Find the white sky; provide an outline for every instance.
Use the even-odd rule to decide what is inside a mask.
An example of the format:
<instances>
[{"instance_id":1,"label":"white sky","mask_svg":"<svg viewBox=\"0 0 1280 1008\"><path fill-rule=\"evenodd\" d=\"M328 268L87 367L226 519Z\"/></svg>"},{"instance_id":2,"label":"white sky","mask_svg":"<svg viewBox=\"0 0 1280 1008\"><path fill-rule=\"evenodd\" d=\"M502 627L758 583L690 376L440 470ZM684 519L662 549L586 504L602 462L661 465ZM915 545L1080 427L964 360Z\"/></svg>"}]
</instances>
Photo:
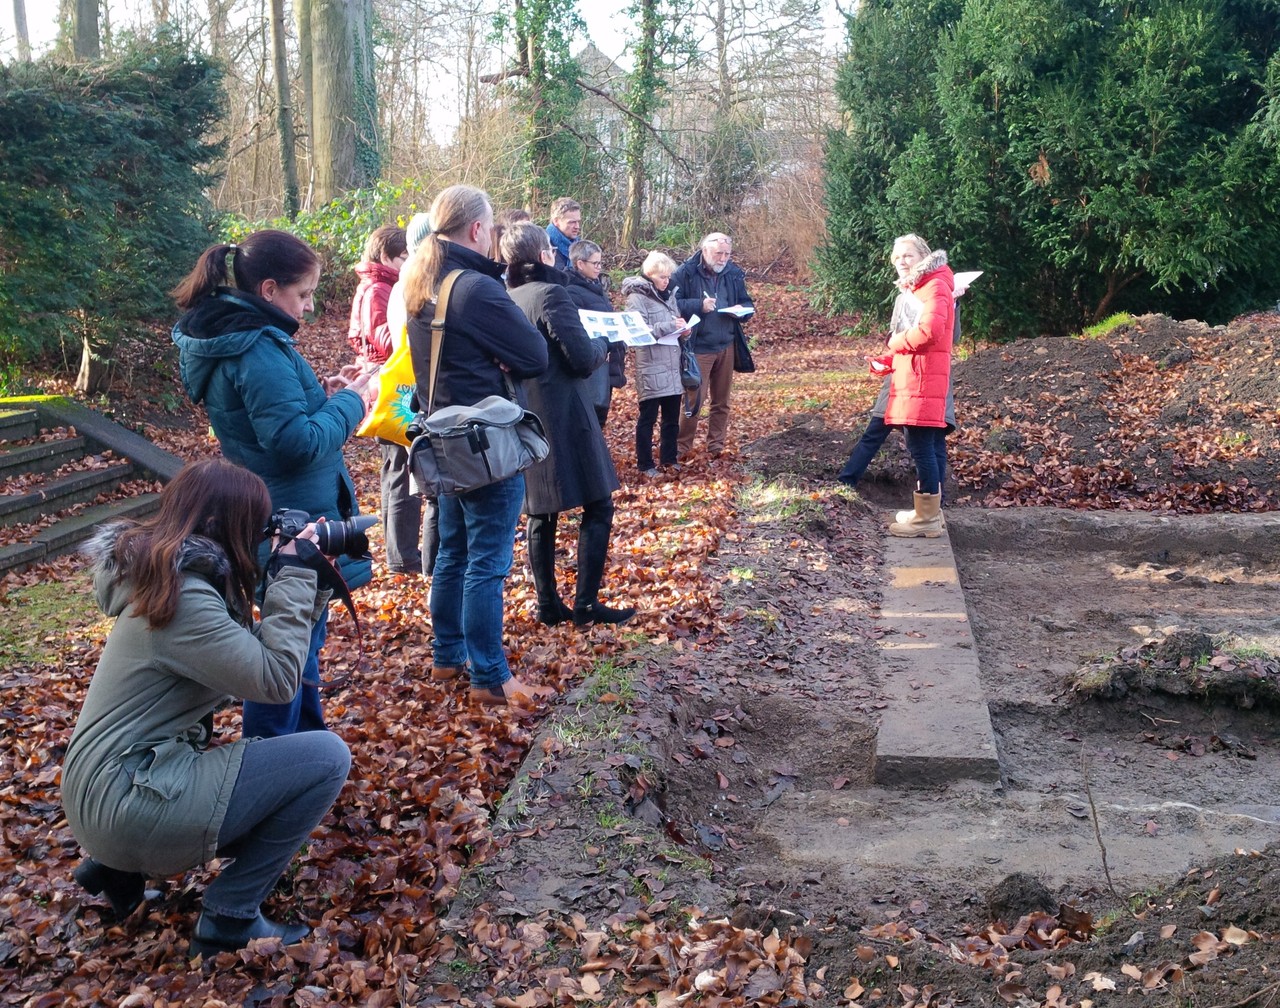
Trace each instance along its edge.
<instances>
[{"instance_id":1,"label":"white sky","mask_svg":"<svg viewBox=\"0 0 1280 1008\"><path fill-rule=\"evenodd\" d=\"M616 61L625 48L626 40L620 29L628 23L616 10L609 10L607 5L588 0L580 13L597 48ZM26 0L28 30L36 56L50 45L56 33L57 15L57 4L49 0ZM0 4L0 60L8 61L16 56L16 46L13 5L7 1Z\"/></svg>"},{"instance_id":2,"label":"white sky","mask_svg":"<svg viewBox=\"0 0 1280 1008\"><path fill-rule=\"evenodd\" d=\"M612 5L594 0L585 0L580 7L580 13L596 46L608 57L618 61L625 48L627 39L623 30L628 27L628 19L622 16L619 9L611 9ZM37 55L50 45L56 32L57 4L50 0L27 0L27 21L33 47ZM16 56L13 10L12 2L0 2L0 60L7 61ZM836 8L836 0L823 0L824 20L828 33L838 41L842 20ZM621 64L628 67L631 61L625 60Z\"/></svg>"}]
</instances>

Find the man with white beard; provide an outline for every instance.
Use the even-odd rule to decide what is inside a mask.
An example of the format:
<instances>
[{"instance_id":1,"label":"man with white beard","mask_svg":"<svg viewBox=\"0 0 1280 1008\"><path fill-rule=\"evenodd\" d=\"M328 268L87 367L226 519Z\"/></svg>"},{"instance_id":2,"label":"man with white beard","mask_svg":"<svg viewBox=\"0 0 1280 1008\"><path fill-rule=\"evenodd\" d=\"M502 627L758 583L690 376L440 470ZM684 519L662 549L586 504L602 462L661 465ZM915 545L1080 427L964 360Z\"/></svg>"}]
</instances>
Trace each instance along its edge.
<instances>
[{"instance_id":1,"label":"man with white beard","mask_svg":"<svg viewBox=\"0 0 1280 1008\"><path fill-rule=\"evenodd\" d=\"M699 250L679 267L671 279L681 316L687 318L697 315L700 320L692 331L693 348L702 374L702 400L709 403L706 445L708 457L717 459L724 451L728 426L730 393L734 374L734 343L749 312L729 313L723 309L753 309L753 302L747 291L744 272L732 261L732 239L723 233L713 232L702 239ZM682 459L690 454L697 434L699 416L682 416L677 445L678 455Z\"/></svg>"}]
</instances>

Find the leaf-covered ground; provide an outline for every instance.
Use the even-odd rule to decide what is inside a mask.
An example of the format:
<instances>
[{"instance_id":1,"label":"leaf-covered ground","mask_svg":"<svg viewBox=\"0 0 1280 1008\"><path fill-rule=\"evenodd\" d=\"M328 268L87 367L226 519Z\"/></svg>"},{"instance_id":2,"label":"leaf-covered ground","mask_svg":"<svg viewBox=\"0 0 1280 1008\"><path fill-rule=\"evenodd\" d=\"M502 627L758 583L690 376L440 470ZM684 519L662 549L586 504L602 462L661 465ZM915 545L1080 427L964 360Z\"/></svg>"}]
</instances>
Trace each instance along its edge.
<instances>
[{"instance_id":1,"label":"leaf-covered ground","mask_svg":"<svg viewBox=\"0 0 1280 1008\"><path fill-rule=\"evenodd\" d=\"M7 580L0 589L6 623L20 624L27 586L65 584L69 625L24 627L28 657L0 671L6 731L0 742L0 907L0 1000L33 1005L737 1004L1111 1004L1138 991L1175 992L1197 1006L1274 1001L1279 870L1273 848L1170 874L1168 892L1152 893L1103 927L1055 907L995 916L971 904L943 910L908 898L898 919L873 923L792 892L758 862L734 861L740 818L692 819L690 795L664 795L663 762L707 765L706 793L727 807L780 796L788 786L787 746L819 744L801 731L827 696L849 690L846 661L873 661L879 512L829 483L874 392L861 355L872 347L841 336L843 321L813 317L799 292L771 286L757 290L758 372L735 386L735 452L654 482L635 473L629 448L635 410L629 390L618 396L608 433L622 480L606 594L643 611L625 628L544 628L532 621L532 587L518 559L508 590L508 647L519 674L562 691L552 710L511 718L469 708L460 689L426 678L430 630L423 582L382 572L358 597L371 667L326 696L327 713L356 756L350 782L267 908L316 925L309 941L193 965L185 952L205 873L164 880L161 896L121 923L69 880L79 854L57 804L58 763L107 629L89 608L82 570L67 559ZM962 426L952 444L960 493L975 503L1196 509L1267 509L1277 470L1274 316L1258 316L1218 330L1148 318L1102 341L1042 340L981 350L956 367ZM129 348L106 406L186 458L214 451L203 417L182 401L161 330L153 343ZM345 362L344 324L336 317L305 328L303 350L323 375ZM347 452L367 510L377 510L376 448L354 441ZM332 675L356 667L351 620L336 613L325 660ZM871 475L895 501L908 483L901 451L890 451ZM773 721L746 712L736 698L772 694ZM868 689L852 699L872 725L878 698ZM836 586L853 601L841 612L820 612ZM572 523L567 523L560 570L572 572ZM239 717L228 708L219 728L233 738ZM772 671L804 667L783 689ZM770 752L767 774L751 769Z\"/></svg>"}]
</instances>

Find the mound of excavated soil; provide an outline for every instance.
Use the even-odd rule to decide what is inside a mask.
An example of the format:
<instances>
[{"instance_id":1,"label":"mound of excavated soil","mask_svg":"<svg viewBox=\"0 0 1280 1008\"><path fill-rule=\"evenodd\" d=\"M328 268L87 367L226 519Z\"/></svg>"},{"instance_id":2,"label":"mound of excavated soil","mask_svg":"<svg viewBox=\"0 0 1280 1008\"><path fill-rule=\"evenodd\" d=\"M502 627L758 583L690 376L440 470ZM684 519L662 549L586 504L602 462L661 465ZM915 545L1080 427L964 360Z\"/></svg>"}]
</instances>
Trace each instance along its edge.
<instances>
[{"instance_id":1,"label":"mound of excavated soil","mask_svg":"<svg viewBox=\"0 0 1280 1008\"><path fill-rule=\"evenodd\" d=\"M986 505L1045 504L1070 507L1194 511L1248 511L1276 509L1275 481L1280 472L1280 313L1258 313L1218 327L1156 315L1141 316L1098 339L1043 338L985 348L956 363L954 371L959 429L950 440L953 474L959 489L957 500Z\"/></svg>"}]
</instances>

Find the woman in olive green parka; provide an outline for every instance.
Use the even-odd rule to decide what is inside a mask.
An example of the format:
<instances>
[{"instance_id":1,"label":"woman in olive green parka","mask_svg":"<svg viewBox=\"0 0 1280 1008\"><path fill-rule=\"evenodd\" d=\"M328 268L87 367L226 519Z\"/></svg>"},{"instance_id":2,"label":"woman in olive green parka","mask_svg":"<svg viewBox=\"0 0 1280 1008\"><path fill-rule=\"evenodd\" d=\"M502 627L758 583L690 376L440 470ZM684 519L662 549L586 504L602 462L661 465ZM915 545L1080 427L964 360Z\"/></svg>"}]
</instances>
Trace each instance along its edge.
<instances>
[{"instance_id":1,"label":"woman in olive green parka","mask_svg":"<svg viewBox=\"0 0 1280 1008\"><path fill-rule=\"evenodd\" d=\"M233 697L287 704L298 690L315 620L328 599L292 541L272 556L259 622L251 616L257 576L256 550L270 512L270 497L260 478L220 458L188 464L166 489L156 516L140 524L125 522L105 526L89 544L97 602L115 619L64 757L62 799L72 831L89 855L75 873L90 893L105 893L118 915L129 914L143 899L145 878L176 874L220 856L236 859L208 887L192 947L209 953L242 947L251 938L274 935L296 942L308 929L274 923L261 915L259 905L334 800L348 773L350 754L339 736L320 731L269 739L240 740L208 748L212 712Z\"/></svg>"}]
</instances>

